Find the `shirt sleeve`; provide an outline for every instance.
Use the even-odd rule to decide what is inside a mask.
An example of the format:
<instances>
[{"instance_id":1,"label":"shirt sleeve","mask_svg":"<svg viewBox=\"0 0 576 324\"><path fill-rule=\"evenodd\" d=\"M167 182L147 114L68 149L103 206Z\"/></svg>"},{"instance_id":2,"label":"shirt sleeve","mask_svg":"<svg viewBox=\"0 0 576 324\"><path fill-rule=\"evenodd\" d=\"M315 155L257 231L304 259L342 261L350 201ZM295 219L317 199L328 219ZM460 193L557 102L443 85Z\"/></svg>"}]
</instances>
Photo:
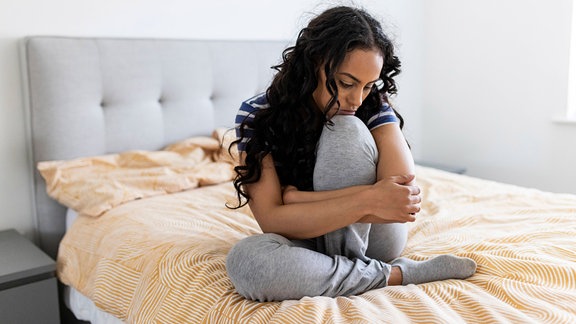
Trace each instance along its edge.
<instances>
[{"instance_id":1,"label":"shirt sleeve","mask_svg":"<svg viewBox=\"0 0 576 324\"><path fill-rule=\"evenodd\" d=\"M370 118L367 123L367 128L371 131L382 125L392 123L397 123L400 121L399 119L390 105L386 103L384 103L381 108L379 112Z\"/></svg>"},{"instance_id":2,"label":"shirt sleeve","mask_svg":"<svg viewBox=\"0 0 576 324\"><path fill-rule=\"evenodd\" d=\"M255 114L258 110L268 108L269 106L266 100L265 94L261 94L243 102L240 107L235 119L235 124L236 136L238 139L241 137L240 132L240 128L244 122L243 132L244 130L244 137L238 144L238 151L245 151L246 143L252 138L254 131L252 127L252 123L254 119Z\"/></svg>"}]
</instances>

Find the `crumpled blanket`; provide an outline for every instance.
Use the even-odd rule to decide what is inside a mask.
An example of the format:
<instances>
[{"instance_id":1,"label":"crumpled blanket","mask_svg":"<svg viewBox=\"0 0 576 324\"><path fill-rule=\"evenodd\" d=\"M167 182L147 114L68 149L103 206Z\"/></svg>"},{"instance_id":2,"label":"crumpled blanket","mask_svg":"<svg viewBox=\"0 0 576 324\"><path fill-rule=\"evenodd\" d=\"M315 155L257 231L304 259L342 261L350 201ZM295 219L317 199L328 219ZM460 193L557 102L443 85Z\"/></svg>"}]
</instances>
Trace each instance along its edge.
<instances>
[{"instance_id":1,"label":"crumpled blanket","mask_svg":"<svg viewBox=\"0 0 576 324\"><path fill-rule=\"evenodd\" d=\"M407 322L460 323L568 323L576 321L576 195L550 193L483 180L417 166L417 180L423 191L424 202L415 222L410 224L408 243L402 255L420 261L445 252L472 258L478 263L477 273L467 280L448 280L417 285L387 287L370 291L358 296L332 298L309 297L281 302L262 303L246 300L236 293L225 269L226 254L236 241L261 232L248 207L229 209L224 204L237 202L231 181L218 182L230 176L218 166L223 160L214 157L215 152L223 153L218 147L201 144L202 158L192 157L198 167L183 168L199 173L190 176L189 183L205 186L175 190L171 192L143 191L135 199L118 204L116 200L103 209L97 209L91 217L82 213L66 234L61 243L57 262L59 279L87 296L101 309L129 323L403 323ZM138 152L138 164L163 165L165 154L153 159L141 158ZM157 188L146 181L131 181L129 186L146 183L146 189ZM160 177L171 176L171 172L160 172Z\"/></svg>"},{"instance_id":2,"label":"crumpled blanket","mask_svg":"<svg viewBox=\"0 0 576 324\"><path fill-rule=\"evenodd\" d=\"M99 216L114 207L126 202L147 197L181 191L231 180L233 176L234 156L228 155L228 147L232 138L229 132L224 129L217 129L211 137L195 137L171 145L160 151L131 151L101 156L87 157L69 160L40 162L37 168L46 182L47 194L62 204L84 215Z\"/></svg>"}]
</instances>

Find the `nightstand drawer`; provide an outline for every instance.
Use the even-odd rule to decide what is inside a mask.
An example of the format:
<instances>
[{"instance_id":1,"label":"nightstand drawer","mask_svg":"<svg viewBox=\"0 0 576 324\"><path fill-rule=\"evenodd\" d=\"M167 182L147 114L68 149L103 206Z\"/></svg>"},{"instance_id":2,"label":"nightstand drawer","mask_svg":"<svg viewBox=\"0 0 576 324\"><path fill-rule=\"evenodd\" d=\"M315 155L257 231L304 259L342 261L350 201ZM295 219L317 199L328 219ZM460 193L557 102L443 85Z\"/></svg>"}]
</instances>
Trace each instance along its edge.
<instances>
[{"instance_id":1,"label":"nightstand drawer","mask_svg":"<svg viewBox=\"0 0 576 324\"><path fill-rule=\"evenodd\" d=\"M57 284L56 277L43 280L22 285L3 290L0 290L0 321L3 323L17 324L34 323L59 323Z\"/></svg>"},{"instance_id":2,"label":"nightstand drawer","mask_svg":"<svg viewBox=\"0 0 576 324\"><path fill-rule=\"evenodd\" d=\"M14 324L43 323L60 323L59 314L57 279L55 275L56 266L55 262L31 242L14 230L0 231L0 323Z\"/></svg>"}]
</instances>

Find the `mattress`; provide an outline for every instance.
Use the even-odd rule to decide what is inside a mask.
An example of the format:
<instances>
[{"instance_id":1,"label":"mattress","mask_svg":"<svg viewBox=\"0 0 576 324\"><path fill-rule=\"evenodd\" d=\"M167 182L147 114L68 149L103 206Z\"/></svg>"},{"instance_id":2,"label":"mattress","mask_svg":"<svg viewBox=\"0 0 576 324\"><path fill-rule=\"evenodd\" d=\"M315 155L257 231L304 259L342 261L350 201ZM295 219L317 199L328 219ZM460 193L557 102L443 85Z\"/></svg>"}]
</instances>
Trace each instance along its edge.
<instances>
[{"instance_id":1,"label":"mattress","mask_svg":"<svg viewBox=\"0 0 576 324\"><path fill-rule=\"evenodd\" d=\"M122 324L124 322L110 314L101 310L88 298L72 287L66 286L64 289L64 294L63 298L66 306L70 309L76 318L80 320L87 321L93 324Z\"/></svg>"}]
</instances>

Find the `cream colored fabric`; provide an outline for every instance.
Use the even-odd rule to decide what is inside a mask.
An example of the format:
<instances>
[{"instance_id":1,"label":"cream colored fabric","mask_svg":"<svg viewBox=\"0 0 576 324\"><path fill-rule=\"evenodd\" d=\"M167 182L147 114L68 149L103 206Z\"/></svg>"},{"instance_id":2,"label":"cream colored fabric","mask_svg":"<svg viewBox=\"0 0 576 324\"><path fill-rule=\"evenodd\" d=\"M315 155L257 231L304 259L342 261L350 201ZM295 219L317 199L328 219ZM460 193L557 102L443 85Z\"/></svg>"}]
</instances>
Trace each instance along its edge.
<instances>
[{"instance_id":1,"label":"cream colored fabric","mask_svg":"<svg viewBox=\"0 0 576 324\"><path fill-rule=\"evenodd\" d=\"M161 151L132 151L103 156L79 158L74 160L40 162L37 169L45 180L48 195L62 204L84 215L98 216L116 206L129 201L157 195L176 192L201 186L219 183L233 179L233 160L227 152L227 146L221 145L223 139L229 144L233 132L229 132L224 129L217 129L211 137L196 137L173 144Z\"/></svg>"},{"instance_id":2,"label":"cream colored fabric","mask_svg":"<svg viewBox=\"0 0 576 324\"><path fill-rule=\"evenodd\" d=\"M425 202L416 222L410 225L409 240L403 256L422 260L444 252L472 258L478 263L478 273L466 280L450 280L417 285L388 287L371 291L359 296L334 298L312 297L281 302L261 303L245 300L235 292L225 270L225 257L231 246L245 236L261 232L247 208L232 210L225 207L226 202L235 203L235 193L230 181L214 185L126 202L96 217L80 216L63 239L58 258L58 276L64 283L72 286L93 300L98 307L130 323L371 323L433 322L438 323L490 323L501 322L524 323L567 323L576 321L576 196L547 193L419 167L417 171L419 184L422 188Z\"/></svg>"}]
</instances>

